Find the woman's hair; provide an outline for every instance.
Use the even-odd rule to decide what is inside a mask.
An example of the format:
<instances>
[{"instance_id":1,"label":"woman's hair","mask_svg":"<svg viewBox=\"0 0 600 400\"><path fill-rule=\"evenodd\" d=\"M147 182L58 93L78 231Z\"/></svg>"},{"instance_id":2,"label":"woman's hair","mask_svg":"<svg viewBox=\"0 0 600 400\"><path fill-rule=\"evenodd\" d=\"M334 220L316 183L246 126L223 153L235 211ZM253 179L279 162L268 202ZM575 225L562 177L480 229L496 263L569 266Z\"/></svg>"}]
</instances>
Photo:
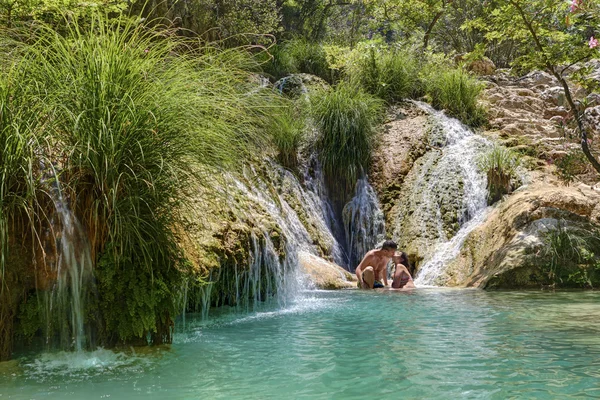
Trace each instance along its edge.
<instances>
[{"instance_id":1,"label":"woman's hair","mask_svg":"<svg viewBox=\"0 0 600 400\"><path fill-rule=\"evenodd\" d=\"M401 263L411 272L412 269L406 253L401 251L397 252L401 260Z\"/></svg>"}]
</instances>

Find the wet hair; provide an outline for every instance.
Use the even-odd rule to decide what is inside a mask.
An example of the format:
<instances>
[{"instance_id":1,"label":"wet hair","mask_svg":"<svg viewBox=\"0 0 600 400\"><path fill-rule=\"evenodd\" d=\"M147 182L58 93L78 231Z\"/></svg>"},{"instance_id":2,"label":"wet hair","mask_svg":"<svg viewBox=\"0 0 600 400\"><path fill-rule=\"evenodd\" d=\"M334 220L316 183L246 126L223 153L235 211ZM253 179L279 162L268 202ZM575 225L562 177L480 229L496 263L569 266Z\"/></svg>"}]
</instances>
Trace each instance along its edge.
<instances>
[{"instance_id":1,"label":"wet hair","mask_svg":"<svg viewBox=\"0 0 600 400\"><path fill-rule=\"evenodd\" d=\"M398 246L397 245L394 241L390 240L386 240L382 245L382 250L396 250Z\"/></svg>"}]
</instances>

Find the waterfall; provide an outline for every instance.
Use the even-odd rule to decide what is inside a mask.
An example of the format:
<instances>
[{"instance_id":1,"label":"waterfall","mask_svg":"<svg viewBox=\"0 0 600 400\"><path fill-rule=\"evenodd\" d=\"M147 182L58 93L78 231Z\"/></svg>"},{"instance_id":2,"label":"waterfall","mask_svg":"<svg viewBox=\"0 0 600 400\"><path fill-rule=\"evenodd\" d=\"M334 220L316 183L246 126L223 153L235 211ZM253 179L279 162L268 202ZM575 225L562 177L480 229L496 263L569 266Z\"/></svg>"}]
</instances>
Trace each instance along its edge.
<instances>
[{"instance_id":1,"label":"waterfall","mask_svg":"<svg viewBox=\"0 0 600 400\"><path fill-rule=\"evenodd\" d=\"M351 271L357 266L366 252L372 249L385 238L385 221L375 191L369 183L367 178L365 177L358 180L356 184L355 195L349 203L343 208L343 216L346 240L348 252L348 264Z\"/></svg>"},{"instance_id":2,"label":"waterfall","mask_svg":"<svg viewBox=\"0 0 600 400\"><path fill-rule=\"evenodd\" d=\"M220 288L221 292L217 305L234 304L249 310L268 299L274 299L281 307L294 300L305 287L305 280L299 268L298 253L303 252L336 260L344 258L340 247L332 232L331 210L322 191L323 185L313 172L303 171L304 185L293 173L274 162L268 160L259 166L246 166L241 176L226 175L221 185L226 187L232 209L242 225L250 228L246 261L236 260L215 271L195 298L197 303L195 308L206 314L215 286Z\"/></svg>"},{"instance_id":3,"label":"waterfall","mask_svg":"<svg viewBox=\"0 0 600 400\"><path fill-rule=\"evenodd\" d=\"M52 226L54 233L56 260L51 267L56 274L56 281L46 299L45 317L47 329L47 343L52 339L48 336L53 333L52 325L56 323L60 326L60 345L64 348L74 348L77 352L82 350L86 340L84 325L85 299L92 279L92 263L90 247L87 236L79 222L70 209L68 203L64 197L56 171L51 167L51 173L46 173L44 180L49 187L48 192L53 202L55 211ZM43 163L42 170L48 170Z\"/></svg>"},{"instance_id":4,"label":"waterfall","mask_svg":"<svg viewBox=\"0 0 600 400\"><path fill-rule=\"evenodd\" d=\"M345 266L347 262L347 258L341 245L335 238L341 236L341 231L336 219L333 207L328 197L323 170L315 154L312 154L303 169L303 179L306 190L302 190L310 208L319 214L318 222L320 220L321 230L331 236L333 243L331 254L334 262L341 266Z\"/></svg>"},{"instance_id":5,"label":"waterfall","mask_svg":"<svg viewBox=\"0 0 600 400\"><path fill-rule=\"evenodd\" d=\"M434 149L423 158L409 181L410 195L407 194L402 215L404 219L397 224L394 236L399 237L408 234L415 235L420 253L423 259L415 280L417 285L430 285L443 284L445 266L457 256L468 234L484 220L487 214L487 178L477 167L477 160L492 144L488 141L475 133L455 119L450 118L426 105L419 103L417 105L429 113L434 123L430 137L430 144Z\"/></svg>"}]
</instances>

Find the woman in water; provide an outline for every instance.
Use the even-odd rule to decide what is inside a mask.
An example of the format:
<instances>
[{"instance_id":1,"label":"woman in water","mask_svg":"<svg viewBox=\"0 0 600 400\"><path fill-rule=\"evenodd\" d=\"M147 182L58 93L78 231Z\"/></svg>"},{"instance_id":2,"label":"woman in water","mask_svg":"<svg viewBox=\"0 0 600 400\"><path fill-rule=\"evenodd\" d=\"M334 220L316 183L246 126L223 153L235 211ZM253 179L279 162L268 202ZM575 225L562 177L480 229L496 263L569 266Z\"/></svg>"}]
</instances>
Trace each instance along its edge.
<instances>
[{"instance_id":1,"label":"woman in water","mask_svg":"<svg viewBox=\"0 0 600 400\"><path fill-rule=\"evenodd\" d=\"M395 270L393 278L392 287L394 289L402 289L415 288L415 286L411 275L408 269L410 265L407 258L406 253L402 252L397 252L392 256L392 260L395 265Z\"/></svg>"}]
</instances>

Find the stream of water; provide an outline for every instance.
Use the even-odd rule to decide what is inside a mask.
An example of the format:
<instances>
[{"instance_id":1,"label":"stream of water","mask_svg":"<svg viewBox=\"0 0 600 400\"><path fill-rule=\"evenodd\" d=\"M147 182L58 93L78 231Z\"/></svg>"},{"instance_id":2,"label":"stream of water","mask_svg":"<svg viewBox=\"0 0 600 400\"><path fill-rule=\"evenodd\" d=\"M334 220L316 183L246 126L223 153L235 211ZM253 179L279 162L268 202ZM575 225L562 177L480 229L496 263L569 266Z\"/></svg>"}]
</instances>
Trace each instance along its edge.
<instances>
[{"instance_id":1,"label":"stream of water","mask_svg":"<svg viewBox=\"0 0 600 400\"><path fill-rule=\"evenodd\" d=\"M249 314L240 314L224 308L207 321L196 315L188 315L185 328L179 325L172 346L145 349L99 350L93 352L40 354L33 351L18 353L16 362L0 363L0 398L5 399L194 399L203 398L270 399L293 398L327 399L398 398L413 399L599 398L600 391L600 292L486 292L478 290L418 289L411 292L377 291L306 292L284 308L269 303Z\"/></svg>"}]
</instances>

